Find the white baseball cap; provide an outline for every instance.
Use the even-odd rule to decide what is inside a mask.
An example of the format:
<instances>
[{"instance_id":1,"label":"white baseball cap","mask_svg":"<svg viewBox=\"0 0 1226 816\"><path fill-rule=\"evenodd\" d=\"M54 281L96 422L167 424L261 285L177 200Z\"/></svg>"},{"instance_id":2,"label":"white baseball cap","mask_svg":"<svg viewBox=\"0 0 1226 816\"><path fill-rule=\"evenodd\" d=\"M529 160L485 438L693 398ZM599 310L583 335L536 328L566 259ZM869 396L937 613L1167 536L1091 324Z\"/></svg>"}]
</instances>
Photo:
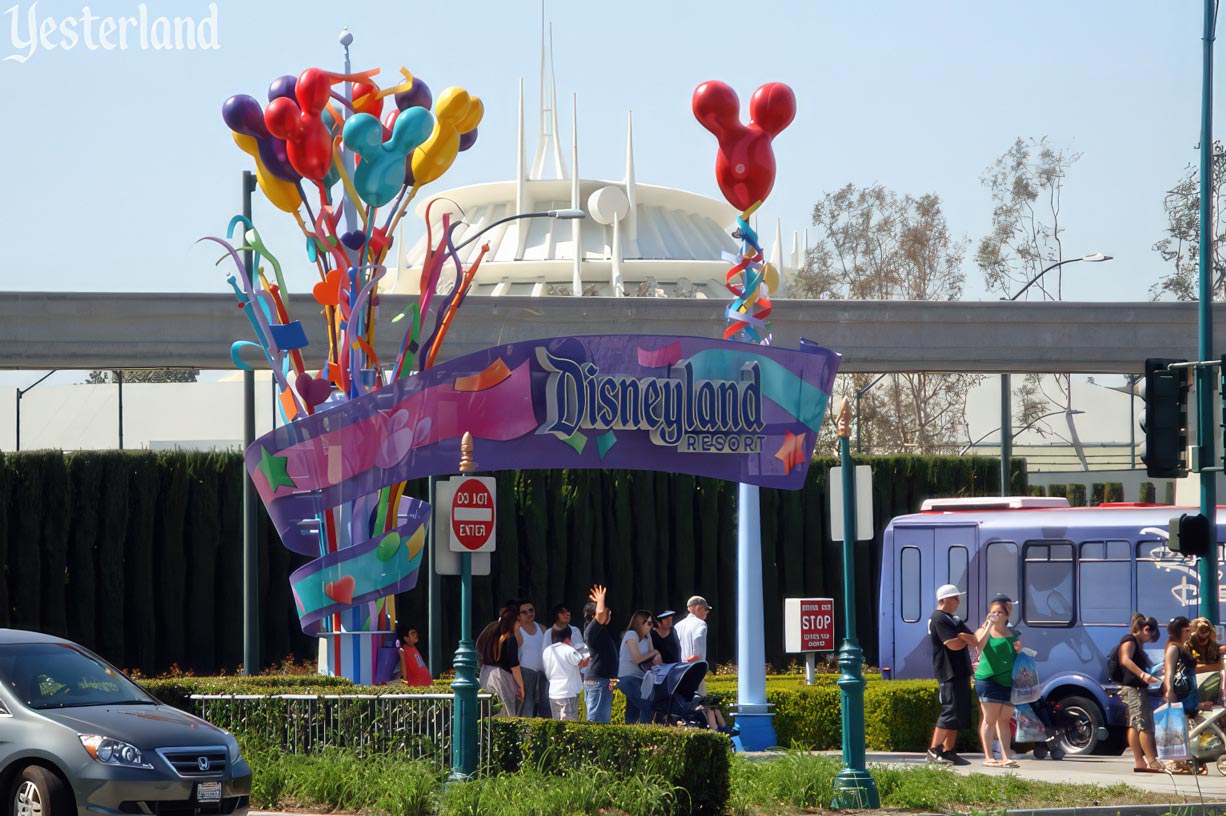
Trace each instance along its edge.
<instances>
[{"instance_id":1,"label":"white baseball cap","mask_svg":"<svg viewBox=\"0 0 1226 816\"><path fill-rule=\"evenodd\" d=\"M938 602L945 599L953 597L958 597L966 593L960 590L959 590L957 586L951 584L947 584L939 587L936 594L936 598Z\"/></svg>"}]
</instances>

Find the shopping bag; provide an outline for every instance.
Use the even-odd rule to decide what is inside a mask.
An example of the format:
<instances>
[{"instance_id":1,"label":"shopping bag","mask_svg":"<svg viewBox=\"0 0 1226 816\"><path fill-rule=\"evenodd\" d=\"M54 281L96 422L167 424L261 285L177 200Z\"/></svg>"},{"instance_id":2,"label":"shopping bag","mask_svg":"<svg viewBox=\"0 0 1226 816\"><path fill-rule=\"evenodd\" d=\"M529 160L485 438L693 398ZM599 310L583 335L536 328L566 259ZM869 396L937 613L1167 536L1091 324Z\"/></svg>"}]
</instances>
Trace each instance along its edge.
<instances>
[{"instance_id":1,"label":"shopping bag","mask_svg":"<svg viewBox=\"0 0 1226 816\"><path fill-rule=\"evenodd\" d=\"M1015 656L1012 678L1011 702L1014 706L1033 702L1041 697L1041 691L1037 671L1037 666L1032 653L1024 649Z\"/></svg>"},{"instance_id":2,"label":"shopping bag","mask_svg":"<svg viewBox=\"0 0 1226 816\"><path fill-rule=\"evenodd\" d=\"M1154 711L1155 735L1158 758L1162 760L1183 760L1188 758L1187 739L1187 720L1182 706L1177 704L1171 705L1167 704L1160 707Z\"/></svg>"},{"instance_id":3,"label":"shopping bag","mask_svg":"<svg viewBox=\"0 0 1226 816\"><path fill-rule=\"evenodd\" d=\"M1017 706L1014 712L1017 727L1014 741L1018 743L1029 743L1042 742L1047 739L1046 730L1031 705L1023 703Z\"/></svg>"}]
</instances>

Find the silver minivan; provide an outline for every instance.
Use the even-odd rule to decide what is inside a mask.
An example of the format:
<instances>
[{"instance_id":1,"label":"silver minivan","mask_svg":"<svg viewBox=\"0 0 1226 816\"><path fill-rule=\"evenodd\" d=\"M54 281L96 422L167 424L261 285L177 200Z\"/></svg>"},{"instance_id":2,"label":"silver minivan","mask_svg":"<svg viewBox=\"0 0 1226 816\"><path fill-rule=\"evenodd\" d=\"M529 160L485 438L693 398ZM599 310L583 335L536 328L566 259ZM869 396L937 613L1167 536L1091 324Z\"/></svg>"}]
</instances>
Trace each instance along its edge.
<instances>
[{"instance_id":1,"label":"silver minivan","mask_svg":"<svg viewBox=\"0 0 1226 816\"><path fill-rule=\"evenodd\" d=\"M52 816L138 814L150 816L195 816L199 814L247 814L252 773L232 735L197 717L157 701L104 660L79 645L60 638L27 631L0 629L0 791L5 807L0 816Z\"/></svg>"}]
</instances>

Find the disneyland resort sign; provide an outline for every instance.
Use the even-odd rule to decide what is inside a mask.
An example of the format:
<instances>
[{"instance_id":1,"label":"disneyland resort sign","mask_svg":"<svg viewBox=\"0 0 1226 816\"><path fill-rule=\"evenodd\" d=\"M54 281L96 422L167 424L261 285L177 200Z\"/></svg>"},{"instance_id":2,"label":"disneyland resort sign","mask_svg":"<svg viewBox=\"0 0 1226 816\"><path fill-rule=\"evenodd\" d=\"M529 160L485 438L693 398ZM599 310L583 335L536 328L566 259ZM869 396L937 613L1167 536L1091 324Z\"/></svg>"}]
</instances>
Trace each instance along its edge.
<instances>
[{"instance_id":1,"label":"disneyland resort sign","mask_svg":"<svg viewBox=\"0 0 1226 816\"><path fill-rule=\"evenodd\" d=\"M320 514L409 479L454 474L459 461L459 440L466 431L473 435L479 470L616 468L682 473L785 489L802 487L839 363L838 354L807 342L799 349L759 346L705 338L637 335L602 335L543 339L498 346L458 358L302 417L258 439L245 453L246 467L287 547L306 554L318 553L318 541L305 531Z\"/></svg>"}]
</instances>

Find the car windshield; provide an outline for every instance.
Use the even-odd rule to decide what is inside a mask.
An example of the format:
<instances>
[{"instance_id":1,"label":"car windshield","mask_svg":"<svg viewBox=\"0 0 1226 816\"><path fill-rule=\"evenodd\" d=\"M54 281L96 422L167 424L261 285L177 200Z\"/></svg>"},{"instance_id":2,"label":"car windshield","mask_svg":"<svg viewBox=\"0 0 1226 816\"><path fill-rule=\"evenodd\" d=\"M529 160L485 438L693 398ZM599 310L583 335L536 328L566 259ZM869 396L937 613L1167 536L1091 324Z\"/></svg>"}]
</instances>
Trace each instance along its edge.
<instances>
[{"instance_id":1,"label":"car windshield","mask_svg":"<svg viewBox=\"0 0 1226 816\"><path fill-rule=\"evenodd\" d=\"M28 708L39 710L81 706L151 704L156 702L119 672L91 654L72 644L48 643L0 644L0 683Z\"/></svg>"}]
</instances>

